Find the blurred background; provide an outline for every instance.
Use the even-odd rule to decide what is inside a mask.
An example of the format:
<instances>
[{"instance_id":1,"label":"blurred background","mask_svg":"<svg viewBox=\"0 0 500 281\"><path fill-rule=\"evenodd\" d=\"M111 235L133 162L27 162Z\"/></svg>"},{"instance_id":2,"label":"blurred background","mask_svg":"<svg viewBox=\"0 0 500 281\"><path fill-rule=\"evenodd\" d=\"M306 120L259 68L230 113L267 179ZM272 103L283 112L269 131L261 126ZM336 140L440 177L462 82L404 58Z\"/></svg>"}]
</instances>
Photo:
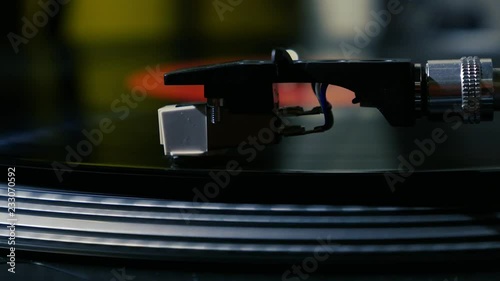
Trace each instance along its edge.
<instances>
[{"instance_id":1,"label":"blurred background","mask_svg":"<svg viewBox=\"0 0 500 281\"><path fill-rule=\"evenodd\" d=\"M177 89L162 86L162 73L185 67L248 58L270 58L271 50L276 47L293 48L304 59L393 58L410 58L417 62L433 59L459 58L465 55L487 56L500 63L500 2L493 0L441 0L375 0L210 0L147 0L139 1L99 0L71 1L44 0L39 1L9 1L3 4L1 32L4 36L0 46L0 75L4 108L0 131L0 154L3 159L27 159L50 162L65 161L100 165L169 168L159 143L157 117L157 109L167 104L196 101L202 98L200 88ZM336 118L336 126L329 133L286 139L280 145L266 149L253 165L255 169L287 171L357 171L398 169L400 155L405 157L415 149L414 140L429 138L433 129L439 126L444 128L451 137L418 169L482 169L499 168L500 120L454 131L444 125L421 122L414 128L391 128L377 110L350 106L351 92L336 88L329 92ZM103 118L111 120L112 132L104 134L82 159L68 157L71 149L78 150L78 145L89 137L81 132L99 129ZM143 84L146 77L150 86L144 99L130 99L134 88ZM312 106L309 98L300 93L287 101ZM303 121L313 126L321 122L321 117L313 117ZM206 167L213 167L208 160Z\"/></svg>"}]
</instances>

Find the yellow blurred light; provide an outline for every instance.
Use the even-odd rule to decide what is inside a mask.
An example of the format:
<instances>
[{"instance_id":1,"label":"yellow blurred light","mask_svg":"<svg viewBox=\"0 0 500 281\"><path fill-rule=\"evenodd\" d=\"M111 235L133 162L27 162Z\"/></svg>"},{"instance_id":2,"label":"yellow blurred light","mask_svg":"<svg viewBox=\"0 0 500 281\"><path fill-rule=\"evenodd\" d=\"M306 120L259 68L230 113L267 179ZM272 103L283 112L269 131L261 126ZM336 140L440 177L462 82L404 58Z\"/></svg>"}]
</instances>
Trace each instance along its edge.
<instances>
[{"instance_id":1,"label":"yellow blurred light","mask_svg":"<svg viewBox=\"0 0 500 281\"><path fill-rule=\"evenodd\" d=\"M64 9L69 9L66 14L65 23L66 33L70 40L78 43L93 42L104 43L120 41L156 39L160 37L164 38L173 32L175 25L175 6L178 1L150 0L133 1L113 0L108 0L104 1L96 0L87 0L83 1L73 1L66 5Z\"/></svg>"}]
</instances>

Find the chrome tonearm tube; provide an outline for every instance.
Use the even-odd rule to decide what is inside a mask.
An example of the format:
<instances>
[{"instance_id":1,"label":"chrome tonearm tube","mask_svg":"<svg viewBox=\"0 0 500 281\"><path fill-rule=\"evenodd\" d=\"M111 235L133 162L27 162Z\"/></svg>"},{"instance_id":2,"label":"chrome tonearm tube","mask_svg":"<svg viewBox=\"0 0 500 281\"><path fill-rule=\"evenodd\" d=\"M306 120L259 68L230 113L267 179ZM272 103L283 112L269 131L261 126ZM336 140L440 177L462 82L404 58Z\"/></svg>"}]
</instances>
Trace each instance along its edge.
<instances>
[{"instance_id":1,"label":"chrome tonearm tube","mask_svg":"<svg viewBox=\"0 0 500 281\"><path fill-rule=\"evenodd\" d=\"M492 59L484 59L472 56L454 60L438 60L428 61L423 69L417 66L417 73L420 73L420 82L416 82L416 93L424 86L425 95L421 91L419 99L417 94L417 102L420 106L419 110L433 119L439 119L446 111L453 110L461 115L465 123L476 124L482 121L492 121L493 119L495 110L500 110L500 99L498 90L500 90L500 69L494 69ZM495 88L498 89L495 93Z\"/></svg>"}]
</instances>

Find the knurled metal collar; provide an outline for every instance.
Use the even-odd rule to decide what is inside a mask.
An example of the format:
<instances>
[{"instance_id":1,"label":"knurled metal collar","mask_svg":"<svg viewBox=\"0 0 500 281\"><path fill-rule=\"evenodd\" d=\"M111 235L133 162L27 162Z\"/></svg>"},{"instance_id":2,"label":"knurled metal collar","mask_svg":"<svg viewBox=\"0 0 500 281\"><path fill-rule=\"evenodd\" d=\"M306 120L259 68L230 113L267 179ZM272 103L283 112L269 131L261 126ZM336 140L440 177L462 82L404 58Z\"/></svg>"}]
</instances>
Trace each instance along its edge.
<instances>
[{"instance_id":1,"label":"knurled metal collar","mask_svg":"<svg viewBox=\"0 0 500 281\"><path fill-rule=\"evenodd\" d=\"M461 57L461 80L462 108L464 116L464 122L473 123L479 123L481 120L481 94L482 90L481 88L482 68L480 59L477 56Z\"/></svg>"}]
</instances>

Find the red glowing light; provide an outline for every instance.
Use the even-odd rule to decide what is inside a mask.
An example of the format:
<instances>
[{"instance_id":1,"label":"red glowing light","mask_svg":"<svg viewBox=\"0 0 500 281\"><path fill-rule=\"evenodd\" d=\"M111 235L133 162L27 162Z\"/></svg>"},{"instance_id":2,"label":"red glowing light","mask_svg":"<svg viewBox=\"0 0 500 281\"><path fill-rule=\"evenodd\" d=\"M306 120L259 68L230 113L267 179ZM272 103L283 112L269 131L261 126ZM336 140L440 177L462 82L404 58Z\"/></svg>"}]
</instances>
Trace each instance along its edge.
<instances>
[{"instance_id":1,"label":"red glowing light","mask_svg":"<svg viewBox=\"0 0 500 281\"><path fill-rule=\"evenodd\" d=\"M206 101L203 94L204 92L203 86L167 86L162 83L152 87L148 87L148 94L152 97L165 100L169 103L183 103L202 102ZM312 86L308 84L290 83L288 84L279 84L278 87L280 106L295 106L299 105L305 107L313 107L318 105L318 101L312 91ZM163 74L182 69L239 60L240 59L229 59L218 59L194 61L171 64L160 65L160 72L154 74L149 71L141 71L130 76L127 80L127 86L131 89L137 86L143 86L145 78L150 78L151 75L158 75L158 77L153 77L155 81L163 81ZM328 88L328 97L330 102L335 106L342 106L340 107L352 106L353 93L346 89L334 86Z\"/></svg>"}]
</instances>

